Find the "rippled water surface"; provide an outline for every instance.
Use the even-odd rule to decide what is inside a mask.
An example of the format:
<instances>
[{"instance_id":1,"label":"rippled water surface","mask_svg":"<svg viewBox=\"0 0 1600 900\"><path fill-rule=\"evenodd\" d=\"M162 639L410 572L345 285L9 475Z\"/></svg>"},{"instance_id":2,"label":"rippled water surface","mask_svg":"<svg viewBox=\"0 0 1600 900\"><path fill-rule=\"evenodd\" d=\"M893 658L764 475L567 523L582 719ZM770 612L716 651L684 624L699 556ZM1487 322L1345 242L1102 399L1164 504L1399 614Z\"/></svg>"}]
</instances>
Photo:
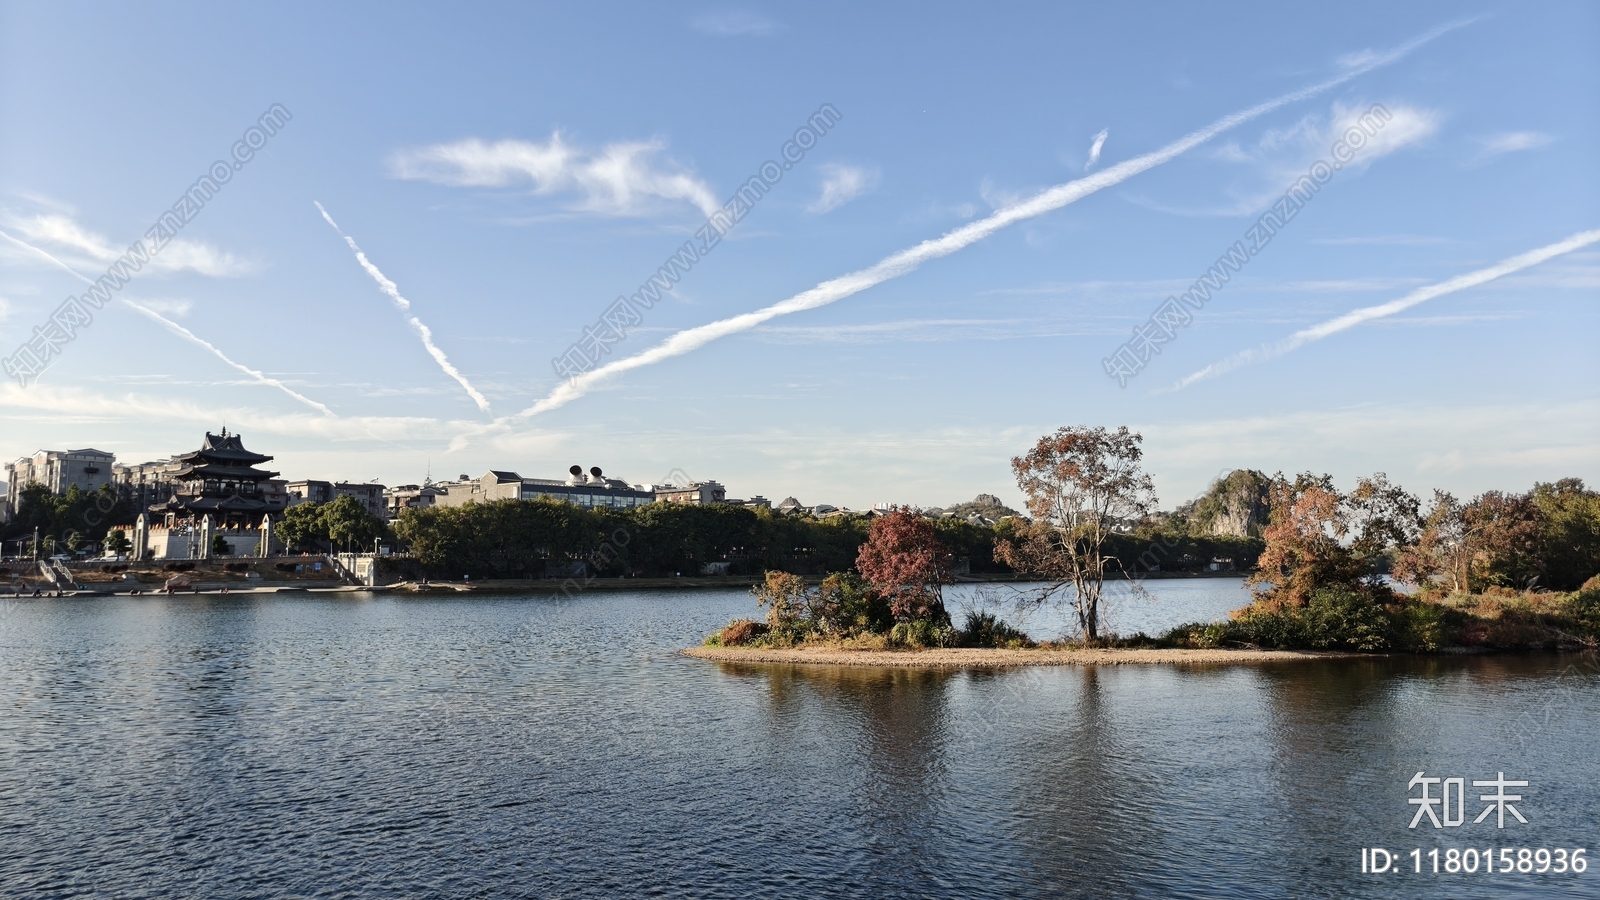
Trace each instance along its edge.
<instances>
[{"instance_id":1,"label":"rippled water surface","mask_svg":"<svg viewBox=\"0 0 1600 900\"><path fill-rule=\"evenodd\" d=\"M756 613L742 590L589 595L572 602L532 597L375 598L315 596L23 601L0 608L0 896L233 897L577 896L1600 897L1600 865L1581 875L1419 874L1361 875L1361 847L1587 847L1595 855L1600 825L1600 663L1583 656L1344 660L1248 667L1100 667L962 673L720 665L675 654L733 616ZM1408 830L1407 782L1416 772L1473 779L1523 779L1525 825L1473 824L1475 795L1461 828ZM1124 633L1215 617L1246 600L1236 581L1154 582L1155 604L1122 603ZM1044 615L1027 626L1037 634L1058 627Z\"/></svg>"}]
</instances>

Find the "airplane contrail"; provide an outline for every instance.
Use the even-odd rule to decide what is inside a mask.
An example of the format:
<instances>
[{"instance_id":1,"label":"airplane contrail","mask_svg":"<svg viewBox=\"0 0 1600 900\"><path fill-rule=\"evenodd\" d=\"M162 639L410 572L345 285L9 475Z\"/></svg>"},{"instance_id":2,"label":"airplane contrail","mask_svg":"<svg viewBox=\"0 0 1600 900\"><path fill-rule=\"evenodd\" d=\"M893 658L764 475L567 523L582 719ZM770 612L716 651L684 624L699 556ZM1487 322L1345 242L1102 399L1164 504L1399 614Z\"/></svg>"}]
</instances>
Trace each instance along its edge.
<instances>
[{"instance_id":1,"label":"airplane contrail","mask_svg":"<svg viewBox=\"0 0 1600 900\"><path fill-rule=\"evenodd\" d=\"M1188 375L1174 384L1174 391L1247 365L1263 362L1286 354L1308 343L1319 340L1369 321L1389 316L1432 299L1489 282L1600 241L1600 229L1578 233L1562 241L1509 258L1489 267L1421 288L1388 303L1358 309L1298 332L1272 345L1240 352Z\"/></svg>"},{"instance_id":2,"label":"airplane contrail","mask_svg":"<svg viewBox=\"0 0 1600 900\"><path fill-rule=\"evenodd\" d=\"M380 289L392 299L421 340L425 348L444 372L460 385L483 412L490 413L490 405L486 399L450 362L442 350L434 344L431 330L410 312L410 302L398 292L397 285L383 274L375 265L371 263L353 239L344 233L319 202L313 201L322 216L346 242L353 251L359 264L377 283Z\"/></svg>"},{"instance_id":3,"label":"airplane contrail","mask_svg":"<svg viewBox=\"0 0 1600 900\"><path fill-rule=\"evenodd\" d=\"M0 231L0 236L22 247L35 253L88 284L93 285L94 281L82 275L65 263L44 250L14 237L3 231Z\"/></svg>"},{"instance_id":4,"label":"airplane contrail","mask_svg":"<svg viewBox=\"0 0 1600 900\"><path fill-rule=\"evenodd\" d=\"M1225 117L1158 150L1114 165L1097 173L1047 189L1030 198L1001 209L986 218L894 254L872 266L838 277L771 306L675 333L660 344L631 357L620 359L563 382L544 398L515 415L498 419L481 433L507 428L512 420L532 417L562 406L586 394L596 383L618 374L691 352L719 338L746 331L774 318L828 305L881 283L912 272L926 261L950 255L1012 224L1053 211L1170 160L1228 130L1285 105L1314 96L1399 59L1446 32L1474 22L1475 18L1440 26L1385 53L1368 55L1339 75ZM454 442L460 447L467 435Z\"/></svg>"},{"instance_id":5,"label":"airplane contrail","mask_svg":"<svg viewBox=\"0 0 1600 900\"><path fill-rule=\"evenodd\" d=\"M231 359L219 349L182 326L139 304L125 298L119 298L120 302L163 326L176 335L211 352L225 363L250 377L258 383L277 388L298 401L328 416L337 416L330 408L295 391L282 382L237 362Z\"/></svg>"},{"instance_id":6,"label":"airplane contrail","mask_svg":"<svg viewBox=\"0 0 1600 900\"><path fill-rule=\"evenodd\" d=\"M1102 149L1109 134L1109 129L1104 129L1094 136L1088 159L1084 167L1084 171L1086 171L1094 166L1098 161L1100 157Z\"/></svg>"},{"instance_id":7,"label":"airplane contrail","mask_svg":"<svg viewBox=\"0 0 1600 900\"><path fill-rule=\"evenodd\" d=\"M280 381L232 360L219 349L180 325L147 308L125 298L118 298L122 303L157 322L179 336L209 351L230 366L249 376L258 383L277 388L297 400L327 415L337 417L335 413L325 405L296 392ZM69 265L42 249L0 231L1 236L41 256L87 284L94 285L94 281L78 272Z\"/></svg>"}]
</instances>

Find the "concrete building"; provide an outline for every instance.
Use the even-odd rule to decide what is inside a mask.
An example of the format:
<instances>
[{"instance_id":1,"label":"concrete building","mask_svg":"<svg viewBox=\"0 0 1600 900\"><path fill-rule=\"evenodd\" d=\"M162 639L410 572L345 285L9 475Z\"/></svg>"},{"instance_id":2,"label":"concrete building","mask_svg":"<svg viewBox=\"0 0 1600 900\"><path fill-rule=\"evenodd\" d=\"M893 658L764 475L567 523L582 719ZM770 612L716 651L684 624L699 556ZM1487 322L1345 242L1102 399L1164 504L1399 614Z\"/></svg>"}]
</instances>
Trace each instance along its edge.
<instances>
[{"instance_id":1,"label":"concrete building","mask_svg":"<svg viewBox=\"0 0 1600 900\"><path fill-rule=\"evenodd\" d=\"M522 499L523 478L515 472L499 470L490 470L476 479L464 477L452 482L439 483L434 486L440 493L435 499L435 505L449 507L463 506L469 503L513 499Z\"/></svg>"},{"instance_id":2,"label":"concrete building","mask_svg":"<svg viewBox=\"0 0 1600 900\"><path fill-rule=\"evenodd\" d=\"M43 485L54 495L64 495L70 487L76 485L83 491L90 492L112 483L115 458L113 454L92 449L61 451L40 450L31 456L20 458L5 466L6 506L11 511L18 510L21 493L32 483Z\"/></svg>"},{"instance_id":3,"label":"concrete building","mask_svg":"<svg viewBox=\"0 0 1600 900\"><path fill-rule=\"evenodd\" d=\"M692 504L700 505L726 502L726 490L720 483L713 481L706 482L694 482L686 486L669 485L659 486L653 491L656 502Z\"/></svg>"},{"instance_id":4,"label":"concrete building","mask_svg":"<svg viewBox=\"0 0 1600 900\"><path fill-rule=\"evenodd\" d=\"M358 500L369 513L380 518L387 518L387 508L385 498L385 488L382 484L368 483L330 482L314 480L284 482L283 488L286 493L287 505L292 506L307 502L329 503L343 496L351 496Z\"/></svg>"},{"instance_id":5,"label":"concrete building","mask_svg":"<svg viewBox=\"0 0 1600 900\"><path fill-rule=\"evenodd\" d=\"M605 478L600 467L592 467L586 476L581 466L574 465L569 471L571 476L565 480L525 478L513 471L491 470L478 478L433 485L441 493L434 498L434 505L454 507L476 502L488 502L507 499L531 500L540 499L567 502L587 508L605 507L624 508L646 505L656 500L656 494L642 485L631 485L621 480Z\"/></svg>"},{"instance_id":6,"label":"concrete building","mask_svg":"<svg viewBox=\"0 0 1600 900\"><path fill-rule=\"evenodd\" d=\"M165 502L173 495L178 484L177 476L186 466L174 456L166 460L154 461L135 464L116 464L112 466L114 488L134 509L142 509Z\"/></svg>"},{"instance_id":7,"label":"concrete building","mask_svg":"<svg viewBox=\"0 0 1600 900\"><path fill-rule=\"evenodd\" d=\"M411 484L386 488L383 493L386 519L396 519L406 509L421 509L430 507L435 505L439 497L446 493L430 480L421 485Z\"/></svg>"}]
</instances>

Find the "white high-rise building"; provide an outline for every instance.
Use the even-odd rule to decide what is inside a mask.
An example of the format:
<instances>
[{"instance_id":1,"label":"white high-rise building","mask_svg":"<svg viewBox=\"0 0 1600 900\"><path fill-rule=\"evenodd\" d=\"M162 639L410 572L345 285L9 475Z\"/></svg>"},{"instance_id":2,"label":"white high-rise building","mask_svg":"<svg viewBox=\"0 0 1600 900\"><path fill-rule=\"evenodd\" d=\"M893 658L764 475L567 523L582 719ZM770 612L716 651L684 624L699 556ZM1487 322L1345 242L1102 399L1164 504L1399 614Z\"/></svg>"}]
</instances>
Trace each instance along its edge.
<instances>
[{"instance_id":1,"label":"white high-rise building","mask_svg":"<svg viewBox=\"0 0 1600 900\"><path fill-rule=\"evenodd\" d=\"M5 465L6 505L13 514L18 510L21 493L32 483L37 483L47 488L54 495L64 495L73 484L86 492L97 491L101 486L111 484L115 458L113 454L93 449L63 451L40 450L31 456L21 458Z\"/></svg>"}]
</instances>

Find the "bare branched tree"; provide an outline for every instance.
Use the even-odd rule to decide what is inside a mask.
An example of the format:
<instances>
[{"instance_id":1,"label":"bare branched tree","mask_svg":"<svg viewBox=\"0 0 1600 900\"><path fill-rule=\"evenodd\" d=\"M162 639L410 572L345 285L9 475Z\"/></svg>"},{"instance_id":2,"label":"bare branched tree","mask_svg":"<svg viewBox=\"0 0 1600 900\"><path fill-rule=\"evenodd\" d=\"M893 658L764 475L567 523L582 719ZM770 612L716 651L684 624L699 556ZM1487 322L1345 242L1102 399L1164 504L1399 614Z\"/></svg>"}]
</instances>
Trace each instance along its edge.
<instances>
[{"instance_id":1,"label":"bare branched tree","mask_svg":"<svg viewBox=\"0 0 1600 900\"><path fill-rule=\"evenodd\" d=\"M1016 541L997 541L996 556L1017 570L1046 578L1050 584L1025 601L1038 606L1068 593L1082 635L1090 642L1100 639L1102 585L1109 566L1121 564L1105 551L1107 539L1119 525L1130 525L1150 514L1156 501L1151 478L1140 469L1142 437L1123 426L1111 431L1104 427L1064 427L1042 438L1026 456L1012 459L1012 466L1034 522Z\"/></svg>"}]
</instances>

